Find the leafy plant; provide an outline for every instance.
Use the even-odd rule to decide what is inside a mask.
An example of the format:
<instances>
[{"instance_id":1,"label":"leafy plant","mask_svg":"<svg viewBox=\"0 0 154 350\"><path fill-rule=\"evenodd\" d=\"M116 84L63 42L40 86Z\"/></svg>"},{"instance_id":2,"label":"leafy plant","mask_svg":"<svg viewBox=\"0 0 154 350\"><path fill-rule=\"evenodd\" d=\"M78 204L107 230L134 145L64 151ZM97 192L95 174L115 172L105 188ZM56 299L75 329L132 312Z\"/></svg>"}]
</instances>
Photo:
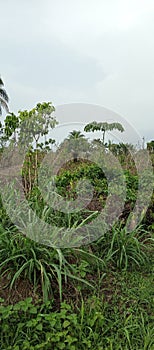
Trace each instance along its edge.
<instances>
[{"instance_id":1,"label":"leafy plant","mask_svg":"<svg viewBox=\"0 0 154 350\"><path fill-rule=\"evenodd\" d=\"M94 121L90 123L85 126L84 131L88 132L93 131L91 132L98 131L102 131L102 142L104 146L105 139L105 135L106 131L111 131L115 129L121 131L119 132L123 132L124 130L123 126L120 123L116 122L112 123L102 122L98 122Z\"/></svg>"},{"instance_id":2,"label":"leafy plant","mask_svg":"<svg viewBox=\"0 0 154 350\"><path fill-rule=\"evenodd\" d=\"M62 300L62 287L63 283L67 281L68 278L75 280L89 286L89 288L93 288L92 284L82 278L82 275L78 277L78 272L74 266L69 263L69 259L72 254L71 251L67 250L63 252L62 250L57 248L43 247L37 243L22 235L17 232L9 231L2 231L0 235L0 269L2 276L9 272L11 273L10 288L14 288L13 287L18 278L27 278L33 285L35 291L40 283L41 287L44 301L48 300L49 296L54 297L54 291L52 287L53 282L58 287L60 300Z\"/></svg>"},{"instance_id":3,"label":"leafy plant","mask_svg":"<svg viewBox=\"0 0 154 350\"><path fill-rule=\"evenodd\" d=\"M65 302L61 304L60 310L55 312L51 302L46 303L42 305L37 304L33 305L31 297L12 306L3 306L3 301L1 300L0 312L1 324L1 348L7 350L28 349L35 350L40 349L49 350L52 348L56 349L77 350L79 347L84 350L92 348L100 350L103 348L106 349L126 350L141 349L149 350L153 348L154 342L154 330L151 324L147 323L146 314L136 312L135 315L126 313L126 309L123 315L117 314L115 309L111 314L110 305L105 303L100 299L94 296L89 298L86 303L82 300L80 307L75 310L73 306Z\"/></svg>"},{"instance_id":4,"label":"leafy plant","mask_svg":"<svg viewBox=\"0 0 154 350\"><path fill-rule=\"evenodd\" d=\"M148 243L153 244L152 238L147 237L148 233L141 227L139 227L131 232L127 231L126 227L122 227L122 225L117 225L112 227L111 231L107 233L95 243L100 252L99 255L108 263L112 262L113 266L115 266L121 270L126 270L132 268L132 266L140 267L145 266L148 261L147 251L148 249Z\"/></svg>"}]
</instances>

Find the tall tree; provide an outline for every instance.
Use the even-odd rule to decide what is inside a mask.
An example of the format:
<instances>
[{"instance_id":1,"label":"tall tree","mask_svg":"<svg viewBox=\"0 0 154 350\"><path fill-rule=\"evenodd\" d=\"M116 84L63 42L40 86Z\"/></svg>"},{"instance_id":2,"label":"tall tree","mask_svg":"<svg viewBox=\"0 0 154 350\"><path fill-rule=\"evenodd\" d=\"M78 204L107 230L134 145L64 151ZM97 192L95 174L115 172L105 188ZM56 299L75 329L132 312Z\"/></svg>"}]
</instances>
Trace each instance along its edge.
<instances>
[{"instance_id":1,"label":"tall tree","mask_svg":"<svg viewBox=\"0 0 154 350\"><path fill-rule=\"evenodd\" d=\"M116 122L112 123L102 122L98 122L94 121L90 123L85 126L84 131L88 132L93 131L91 132L98 131L102 131L102 142L104 146L105 140L105 135L106 131L119 130L117 131L123 132L124 130L123 126L120 123Z\"/></svg>"},{"instance_id":2,"label":"tall tree","mask_svg":"<svg viewBox=\"0 0 154 350\"><path fill-rule=\"evenodd\" d=\"M4 88L4 84L2 79L0 76L0 116L2 113L2 108L3 108L7 111L5 112L9 112L8 104L9 100L8 94L7 93L5 89Z\"/></svg>"}]
</instances>

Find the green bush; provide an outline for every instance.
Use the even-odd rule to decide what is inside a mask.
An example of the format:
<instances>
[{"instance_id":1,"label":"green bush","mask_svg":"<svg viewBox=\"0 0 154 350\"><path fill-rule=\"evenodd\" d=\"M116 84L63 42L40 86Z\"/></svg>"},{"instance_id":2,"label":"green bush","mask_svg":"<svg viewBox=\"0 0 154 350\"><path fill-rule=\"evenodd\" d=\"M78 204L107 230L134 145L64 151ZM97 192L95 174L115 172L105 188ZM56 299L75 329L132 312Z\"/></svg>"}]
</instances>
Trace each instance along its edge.
<instances>
[{"instance_id":1,"label":"green bush","mask_svg":"<svg viewBox=\"0 0 154 350\"><path fill-rule=\"evenodd\" d=\"M86 303L82 301L80 308L76 312L72 306L66 303L62 303L59 311L53 311L52 302L41 305L33 305L31 298L25 300L18 303L13 306L4 306L1 302L0 311L0 330L1 350L35 350L39 349L46 350L57 349L76 350L80 349L83 350L92 348L99 350L104 349L108 350L112 349L119 350L139 350L143 349L148 350L152 349L154 344L154 329L151 324L148 324L146 316L138 310L135 314L131 311L124 312L124 314L115 313L119 309L111 310L110 306L98 298L94 297L88 299Z\"/></svg>"},{"instance_id":2,"label":"green bush","mask_svg":"<svg viewBox=\"0 0 154 350\"><path fill-rule=\"evenodd\" d=\"M150 263L150 252L152 248L153 250L154 245L154 241L147 231L141 226L130 232L128 232L126 227L119 225L114 225L110 231L105 233L100 239L93 244L94 248L96 251L99 257L103 259L106 265L111 264L114 268L118 268L120 270L129 270L133 268L140 268L144 267Z\"/></svg>"}]
</instances>

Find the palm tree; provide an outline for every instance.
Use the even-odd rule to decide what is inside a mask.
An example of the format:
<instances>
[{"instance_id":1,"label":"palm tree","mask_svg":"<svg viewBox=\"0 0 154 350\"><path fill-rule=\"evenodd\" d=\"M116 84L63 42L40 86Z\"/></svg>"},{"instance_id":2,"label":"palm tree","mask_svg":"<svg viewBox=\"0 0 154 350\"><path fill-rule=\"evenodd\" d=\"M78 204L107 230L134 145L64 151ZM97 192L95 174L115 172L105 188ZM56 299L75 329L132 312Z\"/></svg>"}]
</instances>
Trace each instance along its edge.
<instances>
[{"instance_id":1,"label":"palm tree","mask_svg":"<svg viewBox=\"0 0 154 350\"><path fill-rule=\"evenodd\" d=\"M69 135L68 139L78 139L86 137L80 132L82 131L78 131L74 130L73 131L69 133Z\"/></svg>"},{"instance_id":2,"label":"palm tree","mask_svg":"<svg viewBox=\"0 0 154 350\"><path fill-rule=\"evenodd\" d=\"M3 86L4 86L3 80L2 80L0 76L0 116L2 113L2 108L3 108L7 111L5 112L9 112L8 104L9 100L7 93L4 88Z\"/></svg>"},{"instance_id":3,"label":"palm tree","mask_svg":"<svg viewBox=\"0 0 154 350\"><path fill-rule=\"evenodd\" d=\"M71 144L70 142L70 146L72 147L71 152L72 150L74 162L77 162L78 158L79 147L80 148L82 149L83 143L85 144L85 136L80 132L82 131L78 131L74 130L73 131L69 133L68 140L72 140L72 145ZM79 141L79 140L82 140L80 144Z\"/></svg>"},{"instance_id":4,"label":"palm tree","mask_svg":"<svg viewBox=\"0 0 154 350\"><path fill-rule=\"evenodd\" d=\"M121 131L119 132L123 132L124 130L123 126L120 123L116 122L112 123L102 122L98 122L94 121L90 123L85 126L84 131L88 132L93 131L91 132L98 131L102 131L103 135L102 136L102 142L104 146L105 140L105 135L106 131L111 131L115 129Z\"/></svg>"}]
</instances>

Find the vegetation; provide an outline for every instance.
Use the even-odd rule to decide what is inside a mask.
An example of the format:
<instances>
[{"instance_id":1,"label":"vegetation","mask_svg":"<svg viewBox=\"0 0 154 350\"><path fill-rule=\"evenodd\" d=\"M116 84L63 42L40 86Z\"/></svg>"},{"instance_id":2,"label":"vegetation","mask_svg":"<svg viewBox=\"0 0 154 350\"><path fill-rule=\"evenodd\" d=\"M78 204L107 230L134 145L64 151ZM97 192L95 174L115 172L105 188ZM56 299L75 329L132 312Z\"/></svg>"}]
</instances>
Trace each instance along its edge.
<instances>
[{"instance_id":1,"label":"vegetation","mask_svg":"<svg viewBox=\"0 0 154 350\"><path fill-rule=\"evenodd\" d=\"M154 239L154 195L152 198L148 210L141 223L131 231L127 230L126 222L135 205L138 189L138 176L132 154L136 151L132 145L113 144L109 142L107 146L114 154L122 166L124 178L126 182L126 199L124 208L117 222L104 231L102 226L102 234L82 246L77 244L80 237L74 236L73 249L69 246L60 248L54 244L41 244L33 239L33 222L31 223L29 236L24 235L14 224L13 216L9 217L1 195L0 216L0 340L2 350L64 349L73 350L83 349L108 350L149 350L154 349L153 305ZM14 190L9 187L6 181L11 171L13 179L13 168L18 165L22 165L22 184L29 206L38 217L47 223L57 228L56 232L62 240L61 229L66 236L89 223L89 229L93 224L93 220L98 218L106 203L109 191L108 178L114 179L115 184L119 182L119 173L113 166L109 167L106 175L101 166L86 157L80 157L80 153L84 148L85 153L93 149L99 149L99 145L87 140L80 131L73 130L55 152L52 148L54 140L48 137L50 132L56 126L57 122L53 116L54 108L52 103L41 103L30 111L20 111L16 117L12 112L5 118L1 135L1 161L5 171L1 173L1 188L6 189L9 201L14 195ZM45 156L51 156L51 160L59 161L68 151L72 154L71 158L61 166L56 175L50 173L50 167L48 162L42 179L53 181L56 187L56 192L52 187L52 206L49 200L50 194L49 187L45 188L45 196L40 189L38 183L38 174ZM76 201L79 195L77 189L78 181L88 180L93 187L93 195L89 202L78 211L57 210L56 205L62 197L66 206ZM17 146L25 149L25 156L23 164L21 164L20 153L16 152ZM106 127L107 123L102 123L98 126L103 133L103 144L105 132L110 129ZM117 124L111 127L123 131L123 127ZM150 148L151 161L154 162L154 151ZM19 215L23 208L21 202L17 208ZM103 165L104 155L105 149L100 156ZM116 197L116 185L113 193ZM111 213L114 207L111 202ZM54 238L54 230L50 233ZM88 125L86 131L90 130Z\"/></svg>"},{"instance_id":2,"label":"vegetation","mask_svg":"<svg viewBox=\"0 0 154 350\"><path fill-rule=\"evenodd\" d=\"M9 111L8 104L9 100L8 95L5 89L4 88L4 84L2 79L0 76L0 116L2 113L2 108L4 108L8 113Z\"/></svg>"},{"instance_id":3,"label":"vegetation","mask_svg":"<svg viewBox=\"0 0 154 350\"><path fill-rule=\"evenodd\" d=\"M124 130L123 126L120 123L116 122L116 123L98 122L94 121L94 122L87 124L84 129L87 132L93 131L91 132L98 131L102 131L102 142L104 146L105 140L105 134L107 131L111 131L115 129L121 132L125 131Z\"/></svg>"}]
</instances>

